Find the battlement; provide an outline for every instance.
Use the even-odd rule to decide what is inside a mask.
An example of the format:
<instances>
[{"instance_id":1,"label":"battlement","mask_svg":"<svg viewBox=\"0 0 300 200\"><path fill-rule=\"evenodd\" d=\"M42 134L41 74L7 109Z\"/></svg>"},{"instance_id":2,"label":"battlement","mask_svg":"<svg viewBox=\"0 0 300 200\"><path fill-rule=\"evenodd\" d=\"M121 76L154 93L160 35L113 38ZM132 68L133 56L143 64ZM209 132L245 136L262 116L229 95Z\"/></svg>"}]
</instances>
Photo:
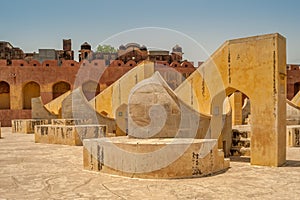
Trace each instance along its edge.
<instances>
[{"instance_id":1,"label":"battlement","mask_svg":"<svg viewBox=\"0 0 300 200\"><path fill-rule=\"evenodd\" d=\"M300 70L300 65L298 64L287 64L286 70L287 69L288 71L299 70Z\"/></svg>"},{"instance_id":2,"label":"battlement","mask_svg":"<svg viewBox=\"0 0 300 200\"><path fill-rule=\"evenodd\" d=\"M4 66L13 67L61 67L59 68L70 67L79 68L80 66L87 67L95 67L99 66L100 67L107 66L106 64L106 60L102 59L97 59L89 61L90 60L83 60L79 62L74 60L62 60L61 62L58 60L46 60L42 62L40 62L37 60L31 60L29 61L22 59L11 60L9 63L6 59L0 59L0 67L6 67ZM194 67L193 63L186 61L181 62L175 61L168 63L168 61L157 61L155 62L157 66L166 66L176 68L194 68ZM137 63L137 62L133 60L129 60L126 62L121 61L123 60L111 60L109 66L110 67L133 67L137 66L140 62Z\"/></svg>"}]
</instances>

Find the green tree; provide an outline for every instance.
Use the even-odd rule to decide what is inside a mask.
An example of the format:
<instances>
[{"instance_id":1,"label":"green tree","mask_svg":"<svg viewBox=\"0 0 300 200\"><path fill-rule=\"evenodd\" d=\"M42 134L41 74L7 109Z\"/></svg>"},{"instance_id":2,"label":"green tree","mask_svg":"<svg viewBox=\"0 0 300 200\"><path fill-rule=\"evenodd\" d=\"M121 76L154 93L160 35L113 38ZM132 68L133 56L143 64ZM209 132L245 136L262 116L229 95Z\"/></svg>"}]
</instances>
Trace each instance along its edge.
<instances>
[{"instance_id":1,"label":"green tree","mask_svg":"<svg viewBox=\"0 0 300 200\"><path fill-rule=\"evenodd\" d=\"M110 45L98 45L97 50L97 52L108 53L116 53L117 51L115 48Z\"/></svg>"}]
</instances>

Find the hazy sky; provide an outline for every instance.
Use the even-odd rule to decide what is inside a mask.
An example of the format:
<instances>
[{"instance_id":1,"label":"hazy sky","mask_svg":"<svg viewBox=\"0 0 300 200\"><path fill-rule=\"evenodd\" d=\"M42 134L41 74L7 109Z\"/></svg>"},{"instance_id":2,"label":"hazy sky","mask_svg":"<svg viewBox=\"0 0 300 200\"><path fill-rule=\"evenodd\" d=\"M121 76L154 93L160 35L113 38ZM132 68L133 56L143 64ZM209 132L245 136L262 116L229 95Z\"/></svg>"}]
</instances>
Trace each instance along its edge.
<instances>
[{"instance_id":1,"label":"hazy sky","mask_svg":"<svg viewBox=\"0 0 300 200\"><path fill-rule=\"evenodd\" d=\"M88 41L94 50L97 45L113 35L126 31L128 41L119 38L106 40L117 48L122 42L140 42L148 46L158 47L149 41L159 40L159 48L170 50L176 44L182 45L185 57L192 60L198 58L202 60L206 59L206 55L191 47L189 43L183 44L175 37L160 37L160 30L167 36L170 29L175 30L175 35L180 32L194 39L211 55L225 40L262 34L278 32L287 38L287 47L288 63L300 63L300 0L285 0L280 1L272 0L190 0L173 1L155 0L129 0L125 1L77 0L0 0L0 40L9 41L12 45L20 47L26 52L38 51L39 48L49 48L62 49L62 39L72 38L72 46L75 51L76 60L81 43ZM156 29L156 34L143 34L153 31L148 29L134 34L129 30L143 27L160 27L165 29Z\"/></svg>"}]
</instances>

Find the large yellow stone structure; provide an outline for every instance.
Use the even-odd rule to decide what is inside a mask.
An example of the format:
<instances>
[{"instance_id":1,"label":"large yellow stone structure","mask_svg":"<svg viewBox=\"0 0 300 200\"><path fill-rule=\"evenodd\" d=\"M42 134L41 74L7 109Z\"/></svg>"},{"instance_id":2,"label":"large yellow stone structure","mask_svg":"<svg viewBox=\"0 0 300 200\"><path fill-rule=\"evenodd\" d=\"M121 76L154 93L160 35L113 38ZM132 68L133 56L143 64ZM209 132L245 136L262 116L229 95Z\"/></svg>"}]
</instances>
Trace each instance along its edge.
<instances>
[{"instance_id":1,"label":"large yellow stone structure","mask_svg":"<svg viewBox=\"0 0 300 200\"><path fill-rule=\"evenodd\" d=\"M143 80L152 76L154 72L154 63L149 61L144 61L132 69L119 79L111 85L90 101L90 103L95 110L100 113L105 114L109 117L115 117L115 112L120 105L128 103L128 97L132 88L139 82Z\"/></svg>"},{"instance_id":2,"label":"large yellow stone structure","mask_svg":"<svg viewBox=\"0 0 300 200\"><path fill-rule=\"evenodd\" d=\"M223 141L229 140L223 130L228 128L231 123L227 118L231 117L231 112L224 111L224 100L233 93L232 100L238 103L232 106L233 124L240 124L243 118L242 107L242 93L248 97L251 103L251 164L269 166L279 166L285 163L286 159L286 50L286 39L277 33L227 41L203 64L178 87L175 92L167 90L169 95L170 94L184 102L190 108L210 118L210 123L205 139L213 139L218 140L218 149L228 149L228 143ZM78 118L76 117L89 118L92 116L96 116L94 123L98 122L107 125L109 133L115 133L117 129L115 124L116 112L119 109L127 111L126 105L129 101L130 92L135 85L143 80L152 76L154 72L154 63L145 61L130 71L88 103L88 102L83 96L81 89L76 89L70 94L51 104L46 110L52 110L55 115L60 115L64 118ZM170 114L177 114L174 109ZM158 123L160 115L156 115ZM147 98L143 98L140 102ZM126 124L124 126L126 130Z\"/></svg>"},{"instance_id":3,"label":"large yellow stone structure","mask_svg":"<svg viewBox=\"0 0 300 200\"><path fill-rule=\"evenodd\" d=\"M284 37L279 34L271 34L232 40L227 41L176 90L178 96L201 113L212 114L211 125L211 138L219 139L222 122L221 118L222 110L222 105L224 98L236 91L240 91L249 97L251 104L251 119L252 123L251 130L252 134L251 139L251 164L257 165L274 166L279 166L285 163L286 159L286 139L285 135L286 131L286 41ZM218 146L223 146L220 142Z\"/></svg>"}]
</instances>

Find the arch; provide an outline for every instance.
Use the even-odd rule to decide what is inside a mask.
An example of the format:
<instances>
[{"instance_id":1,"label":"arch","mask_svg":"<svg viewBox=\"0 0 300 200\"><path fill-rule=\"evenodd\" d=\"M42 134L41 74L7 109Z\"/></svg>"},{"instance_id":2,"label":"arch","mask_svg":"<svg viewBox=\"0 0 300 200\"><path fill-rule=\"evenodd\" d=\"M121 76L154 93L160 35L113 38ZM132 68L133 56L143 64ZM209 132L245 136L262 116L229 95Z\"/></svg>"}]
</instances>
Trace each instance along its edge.
<instances>
[{"instance_id":1,"label":"arch","mask_svg":"<svg viewBox=\"0 0 300 200\"><path fill-rule=\"evenodd\" d=\"M41 66L41 63L37 60L31 60L30 62L29 60L29 65L31 66L38 67L36 66Z\"/></svg>"},{"instance_id":2,"label":"arch","mask_svg":"<svg viewBox=\"0 0 300 200\"><path fill-rule=\"evenodd\" d=\"M181 63L181 67L188 68L193 68L194 67L193 64L187 61L185 61Z\"/></svg>"},{"instance_id":3,"label":"arch","mask_svg":"<svg viewBox=\"0 0 300 200\"><path fill-rule=\"evenodd\" d=\"M12 66L18 66L23 67L24 66L28 66L28 64L25 60L21 60L17 59L19 60L12 60Z\"/></svg>"},{"instance_id":4,"label":"arch","mask_svg":"<svg viewBox=\"0 0 300 200\"><path fill-rule=\"evenodd\" d=\"M175 61L171 63L170 66L171 67L176 67L174 68L179 67L181 66L179 62Z\"/></svg>"},{"instance_id":5,"label":"arch","mask_svg":"<svg viewBox=\"0 0 300 200\"><path fill-rule=\"evenodd\" d=\"M62 65L60 66L65 67L79 67L79 63L77 61L73 60L62 60Z\"/></svg>"},{"instance_id":6,"label":"arch","mask_svg":"<svg viewBox=\"0 0 300 200\"><path fill-rule=\"evenodd\" d=\"M84 94L88 101L95 97L96 96L100 93L100 87L98 83L94 81L90 80L82 84L82 90Z\"/></svg>"},{"instance_id":7,"label":"arch","mask_svg":"<svg viewBox=\"0 0 300 200\"><path fill-rule=\"evenodd\" d=\"M1 81L0 84L0 109L10 109L10 86L7 82L3 81Z\"/></svg>"},{"instance_id":8,"label":"arch","mask_svg":"<svg viewBox=\"0 0 300 200\"><path fill-rule=\"evenodd\" d=\"M120 67L124 66L124 62L121 60L114 60L111 64L110 66Z\"/></svg>"},{"instance_id":9,"label":"arch","mask_svg":"<svg viewBox=\"0 0 300 200\"><path fill-rule=\"evenodd\" d=\"M134 60L130 60L124 65L127 67L135 67L136 66L136 62Z\"/></svg>"},{"instance_id":10,"label":"arch","mask_svg":"<svg viewBox=\"0 0 300 200\"><path fill-rule=\"evenodd\" d=\"M59 66L58 65L58 61L56 60L45 60L42 62L42 66L45 67Z\"/></svg>"},{"instance_id":11,"label":"arch","mask_svg":"<svg viewBox=\"0 0 300 200\"><path fill-rule=\"evenodd\" d=\"M53 99L57 98L58 97L71 89L71 85L69 83L62 81L55 83L52 87Z\"/></svg>"},{"instance_id":12,"label":"arch","mask_svg":"<svg viewBox=\"0 0 300 200\"><path fill-rule=\"evenodd\" d=\"M220 109L227 92L227 94L234 89L241 91L249 97L251 102L251 164L267 166L282 166L286 161L286 41L284 37L277 33L273 34L263 35L226 41L216 52L191 75L179 89L178 93L193 107L195 103L208 105L202 108L210 112L212 116L211 123L211 137L219 140L220 130L214 129L217 127L215 123L222 120ZM193 96L191 88L194 88L195 92ZM186 95L190 91L190 95Z\"/></svg>"},{"instance_id":13,"label":"arch","mask_svg":"<svg viewBox=\"0 0 300 200\"><path fill-rule=\"evenodd\" d=\"M232 125L244 125L248 123L248 122L245 121L249 116L251 112L250 110L244 111L244 107L247 105L244 105L245 99L247 103L248 101L249 110L251 106L249 102L250 102L250 98L244 93L238 90L236 90L232 88L231 88L227 90L227 93L226 93L229 98L230 105L232 110Z\"/></svg>"},{"instance_id":14,"label":"arch","mask_svg":"<svg viewBox=\"0 0 300 200\"><path fill-rule=\"evenodd\" d=\"M40 85L37 83L33 81L31 81L24 85L23 90L23 109L31 109L31 99L40 96Z\"/></svg>"},{"instance_id":15,"label":"arch","mask_svg":"<svg viewBox=\"0 0 300 200\"><path fill-rule=\"evenodd\" d=\"M300 90L300 82L296 82L295 84L294 82L294 95L292 96L295 96Z\"/></svg>"}]
</instances>

